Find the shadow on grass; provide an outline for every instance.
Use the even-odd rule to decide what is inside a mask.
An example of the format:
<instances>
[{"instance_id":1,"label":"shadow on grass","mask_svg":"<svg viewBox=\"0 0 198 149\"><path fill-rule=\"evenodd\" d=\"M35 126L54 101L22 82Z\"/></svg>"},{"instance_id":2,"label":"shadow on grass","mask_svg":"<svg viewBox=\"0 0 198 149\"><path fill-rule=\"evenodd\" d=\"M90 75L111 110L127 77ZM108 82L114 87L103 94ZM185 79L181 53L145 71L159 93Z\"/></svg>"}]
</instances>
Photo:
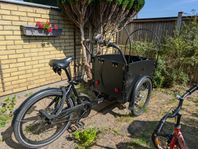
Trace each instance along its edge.
<instances>
[{"instance_id":1,"label":"shadow on grass","mask_svg":"<svg viewBox=\"0 0 198 149\"><path fill-rule=\"evenodd\" d=\"M154 147L151 138L151 136L155 128L158 123L158 121L134 121L129 125L128 129L129 135L130 133L131 141L129 142L120 142L117 146L118 149L153 149ZM190 149L194 149L198 147L197 143L198 137L198 126L197 124L193 126L181 125L183 135ZM169 133L170 133L173 131L174 127L174 123L168 122L167 122L164 127L164 130ZM191 121L190 119L186 119L185 124L192 123L189 121Z\"/></svg>"}]
</instances>

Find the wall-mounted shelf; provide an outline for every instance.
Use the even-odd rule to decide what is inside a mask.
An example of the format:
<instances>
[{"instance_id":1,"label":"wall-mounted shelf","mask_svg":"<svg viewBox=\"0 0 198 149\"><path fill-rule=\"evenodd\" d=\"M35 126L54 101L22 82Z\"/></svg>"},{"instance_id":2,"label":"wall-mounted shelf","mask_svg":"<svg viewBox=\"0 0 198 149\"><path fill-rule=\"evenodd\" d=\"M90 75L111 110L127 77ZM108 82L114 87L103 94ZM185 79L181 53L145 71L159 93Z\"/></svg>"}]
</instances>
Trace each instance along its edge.
<instances>
[{"instance_id":1,"label":"wall-mounted shelf","mask_svg":"<svg viewBox=\"0 0 198 149\"><path fill-rule=\"evenodd\" d=\"M51 37L49 36L53 37L60 36L62 32L62 29L53 29L52 32L49 32L45 29L41 29L37 27L33 26L21 26L21 29L24 35L27 36L34 36L47 37L45 36L49 37L47 36Z\"/></svg>"}]
</instances>

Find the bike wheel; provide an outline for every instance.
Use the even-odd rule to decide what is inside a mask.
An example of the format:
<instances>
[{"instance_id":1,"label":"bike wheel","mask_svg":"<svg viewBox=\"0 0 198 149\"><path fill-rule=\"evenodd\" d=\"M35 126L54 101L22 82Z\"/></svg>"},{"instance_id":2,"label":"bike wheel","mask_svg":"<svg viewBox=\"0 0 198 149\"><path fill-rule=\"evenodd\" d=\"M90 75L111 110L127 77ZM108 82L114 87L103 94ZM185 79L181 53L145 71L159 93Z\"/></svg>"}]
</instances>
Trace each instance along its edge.
<instances>
[{"instance_id":1,"label":"bike wheel","mask_svg":"<svg viewBox=\"0 0 198 149\"><path fill-rule=\"evenodd\" d=\"M133 91L131 102L132 102L132 110L131 110L133 115L138 116L142 114L146 109L147 105L148 106L150 99L152 88L152 83L150 79L150 78L143 76L145 77L140 78L137 82Z\"/></svg>"},{"instance_id":2,"label":"bike wheel","mask_svg":"<svg viewBox=\"0 0 198 149\"><path fill-rule=\"evenodd\" d=\"M156 149L170 149L169 142L168 144L168 139L164 137L160 136L154 136L153 134L153 139L152 137L154 145Z\"/></svg>"},{"instance_id":3,"label":"bike wheel","mask_svg":"<svg viewBox=\"0 0 198 149\"><path fill-rule=\"evenodd\" d=\"M42 147L51 143L60 137L64 132L70 125L70 119L72 114L66 116L59 119L50 120L45 117L45 116L41 114L41 110L42 110L46 111L49 115L56 111L58 106L63 96L61 91L57 89L49 89L37 93L32 96L25 101L21 106L17 112L13 120L13 125L15 137L18 142L22 145L29 148L37 148ZM73 103L71 99L67 99L67 100L64 105L64 109L70 108L73 107Z\"/></svg>"},{"instance_id":4,"label":"bike wheel","mask_svg":"<svg viewBox=\"0 0 198 149\"><path fill-rule=\"evenodd\" d=\"M168 143L169 141L166 137L158 136L154 137L153 138L154 145L156 149L170 149L170 143ZM182 149L182 148L177 141L173 148L174 149Z\"/></svg>"},{"instance_id":5,"label":"bike wheel","mask_svg":"<svg viewBox=\"0 0 198 149\"><path fill-rule=\"evenodd\" d=\"M83 107L85 108L80 111L81 113L80 114L82 118L87 118L89 115L91 111L91 109L92 107L88 105L87 105ZM79 98L81 101L82 102L91 102L90 98L86 95L84 94L80 94Z\"/></svg>"}]
</instances>

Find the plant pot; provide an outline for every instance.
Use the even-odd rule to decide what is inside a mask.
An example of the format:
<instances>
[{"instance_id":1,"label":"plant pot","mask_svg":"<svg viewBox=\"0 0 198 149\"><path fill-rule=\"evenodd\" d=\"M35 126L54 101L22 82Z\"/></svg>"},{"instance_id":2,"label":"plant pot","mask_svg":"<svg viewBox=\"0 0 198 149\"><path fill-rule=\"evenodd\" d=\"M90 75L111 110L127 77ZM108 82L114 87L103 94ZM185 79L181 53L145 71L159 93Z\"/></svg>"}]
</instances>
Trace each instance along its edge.
<instances>
[{"instance_id":1,"label":"plant pot","mask_svg":"<svg viewBox=\"0 0 198 149\"><path fill-rule=\"evenodd\" d=\"M62 32L62 29L53 29L52 32L49 32L45 29L41 29L37 27L33 26L21 26L21 29L24 35L27 36L39 36L44 37L48 37L52 36L50 37L60 36Z\"/></svg>"}]
</instances>

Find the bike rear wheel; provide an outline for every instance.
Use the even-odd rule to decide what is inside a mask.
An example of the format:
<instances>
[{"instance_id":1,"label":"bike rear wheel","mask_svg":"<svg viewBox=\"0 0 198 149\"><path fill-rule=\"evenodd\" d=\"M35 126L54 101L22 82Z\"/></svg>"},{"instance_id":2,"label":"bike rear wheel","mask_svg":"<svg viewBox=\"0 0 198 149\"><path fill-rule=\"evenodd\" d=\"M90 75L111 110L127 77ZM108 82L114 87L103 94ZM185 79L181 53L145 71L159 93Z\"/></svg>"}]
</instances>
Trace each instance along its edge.
<instances>
[{"instance_id":1,"label":"bike rear wheel","mask_svg":"<svg viewBox=\"0 0 198 149\"><path fill-rule=\"evenodd\" d=\"M43 110L49 114L49 115L54 113L61 100L63 97L61 90L55 89L49 89L37 93L32 96L25 101L21 106L18 111L13 120L14 133L17 141L22 145L29 148L37 148L42 147L51 143L60 137L64 132L70 125L71 114L70 114L60 118L62 119L55 118L52 120L47 119L43 114L42 116L41 110ZM64 105L64 109L70 108L74 106L72 100L68 98Z\"/></svg>"}]
</instances>

